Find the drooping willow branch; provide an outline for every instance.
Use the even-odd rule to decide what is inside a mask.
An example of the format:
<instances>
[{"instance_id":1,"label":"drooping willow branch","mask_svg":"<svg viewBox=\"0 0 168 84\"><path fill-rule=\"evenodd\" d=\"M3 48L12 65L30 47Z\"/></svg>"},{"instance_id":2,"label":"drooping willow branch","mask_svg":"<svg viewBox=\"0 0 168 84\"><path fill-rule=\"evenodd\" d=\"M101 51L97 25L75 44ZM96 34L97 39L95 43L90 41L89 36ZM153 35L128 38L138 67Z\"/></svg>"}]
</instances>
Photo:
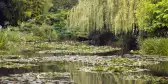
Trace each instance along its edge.
<instances>
[{"instance_id":1,"label":"drooping willow branch","mask_svg":"<svg viewBox=\"0 0 168 84\"><path fill-rule=\"evenodd\" d=\"M118 33L119 33L122 31L127 32L132 29L133 25L134 24L136 23L136 19L135 14L139 0L79 0L78 6L77 4L71 11L70 10L69 17L68 26L73 29L77 28L81 31L85 32L90 30L91 29L107 30L109 29L117 34Z\"/></svg>"}]
</instances>

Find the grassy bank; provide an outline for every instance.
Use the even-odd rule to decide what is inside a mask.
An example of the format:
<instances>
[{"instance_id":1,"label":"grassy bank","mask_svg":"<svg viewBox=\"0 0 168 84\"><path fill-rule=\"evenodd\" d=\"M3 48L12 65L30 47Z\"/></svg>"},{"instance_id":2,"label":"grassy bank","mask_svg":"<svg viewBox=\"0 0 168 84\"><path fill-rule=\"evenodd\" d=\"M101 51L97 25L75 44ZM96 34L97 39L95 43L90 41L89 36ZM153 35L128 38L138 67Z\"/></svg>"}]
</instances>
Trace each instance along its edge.
<instances>
[{"instance_id":1,"label":"grassy bank","mask_svg":"<svg viewBox=\"0 0 168 84\"><path fill-rule=\"evenodd\" d=\"M162 55L167 56L168 54L168 46L167 42L168 44L168 39L166 38L149 38L147 39L142 42L140 47L142 54L158 55Z\"/></svg>"}]
</instances>

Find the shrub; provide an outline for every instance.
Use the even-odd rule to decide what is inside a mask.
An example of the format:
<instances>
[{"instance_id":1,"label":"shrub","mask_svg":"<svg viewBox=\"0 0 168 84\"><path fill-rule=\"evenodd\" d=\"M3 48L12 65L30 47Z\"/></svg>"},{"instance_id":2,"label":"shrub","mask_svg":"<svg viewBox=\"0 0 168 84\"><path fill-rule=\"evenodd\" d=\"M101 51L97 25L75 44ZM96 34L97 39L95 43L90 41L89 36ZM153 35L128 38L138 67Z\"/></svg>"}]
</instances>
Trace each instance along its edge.
<instances>
[{"instance_id":1,"label":"shrub","mask_svg":"<svg viewBox=\"0 0 168 84\"><path fill-rule=\"evenodd\" d=\"M56 40L57 38L57 34L55 30L51 28L53 27L48 25L44 24L40 26L35 26L32 31L35 37L36 36L37 36L41 38L41 40Z\"/></svg>"},{"instance_id":2,"label":"shrub","mask_svg":"<svg viewBox=\"0 0 168 84\"><path fill-rule=\"evenodd\" d=\"M23 36L22 38L21 36L21 33L19 32L12 31L8 31L7 34L8 39L9 41L18 42L22 41Z\"/></svg>"},{"instance_id":3,"label":"shrub","mask_svg":"<svg viewBox=\"0 0 168 84\"><path fill-rule=\"evenodd\" d=\"M30 33L26 34L25 32L24 36L24 40L27 41L40 41L40 38L36 36L33 35L33 33Z\"/></svg>"},{"instance_id":4,"label":"shrub","mask_svg":"<svg viewBox=\"0 0 168 84\"><path fill-rule=\"evenodd\" d=\"M46 24L38 25L30 22L28 23L23 23L21 26L21 27L20 31L24 33L26 37L24 38L27 40L35 41L37 37L37 40L56 40L57 38L57 34L53 28L52 30L52 26ZM26 35L30 34L31 36L31 37ZM31 38L32 37L34 38Z\"/></svg>"},{"instance_id":5,"label":"shrub","mask_svg":"<svg viewBox=\"0 0 168 84\"><path fill-rule=\"evenodd\" d=\"M52 30L51 26L49 26L44 24L40 26L36 25L34 25L34 26L31 31L32 31L32 33L36 36L38 36L44 39L47 38L49 38L47 37L51 34Z\"/></svg>"},{"instance_id":6,"label":"shrub","mask_svg":"<svg viewBox=\"0 0 168 84\"><path fill-rule=\"evenodd\" d=\"M58 14L50 13L48 14L44 14L39 16L34 19L34 23L37 24L42 25L44 23L48 25L53 25L55 21L56 22L60 19L56 17L58 17Z\"/></svg>"},{"instance_id":7,"label":"shrub","mask_svg":"<svg viewBox=\"0 0 168 84\"><path fill-rule=\"evenodd\" d=\"M0 31L0 49L6 49L6 46L8 42L8 40L7 36L6 31Z\"/></svg>"},{"instance_id":8,"label":"shrub","mask_svg":"<svg viewBox=\"0 0 168 84\"><path fill-rule=\"evenodd\" d=\"M54 28L54 29L56 32L58 36L58 39L61 40L66 40L64 39L68 40L66 39L72 39L74 37L74 33L67 28L63 27L59 27L55 25Z\"/></svg>"},{"instance_id":9,"label":"shrub","mask_svg":"<svg viewBox=\"0 0 168 84\"><path fill-rule=\"evenodd\" d=\"M9 26L5 29L4 30L7 36L9 41L18 42L19 42L23 41L24 37L23 37L21 32L19 31L19 27L18 27Z\"/></svg>"},{"instance_id":10,"label":"shrub","mask_svg":"<svg viewBox=\"0 0 168 84\"><path fill-rule=\"evenodd\" d=\"M57 40L58 38L58 36L55 30L53 30L50 35L50 39L53 40Z\"/></svg>"},{"instance_id":11,"label":"shrub","mask_svg":"<svg viewBox=\"0 0 168 84\"><path fill-rule=\"evenodd\" d=\"M140 46L140 48L143 54L147 54L158 55L168 55L168 46L167 42L168 44L168 39L166 38L149 38L145 40L144 40Z\"/></svg>"}]
</instances>

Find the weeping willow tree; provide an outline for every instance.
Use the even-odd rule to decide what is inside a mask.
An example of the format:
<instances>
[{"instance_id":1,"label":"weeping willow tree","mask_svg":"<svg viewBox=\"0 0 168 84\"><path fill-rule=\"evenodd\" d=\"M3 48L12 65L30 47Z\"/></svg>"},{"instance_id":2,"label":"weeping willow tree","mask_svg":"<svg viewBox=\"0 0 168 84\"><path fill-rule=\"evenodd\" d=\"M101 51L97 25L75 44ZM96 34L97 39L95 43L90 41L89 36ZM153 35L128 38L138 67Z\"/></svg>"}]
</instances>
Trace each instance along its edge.
<instances>
[{"instance_id":1,"label":"weeping willow tree","mask_svg":"<svg viewBox=\"0 0 168 84\"><path fill-rule=\"evenodd\" d=\"M137 5L139 2L139 0L79 0L78 5L77 5L70 11L69 18L68 26L72 29L78 30L84 33L84 32L88 32L88 31L93 29L102 30L110 30L116 33L127 32L131 30L135 25L133 24L136 24L136 14Z\"/></svg>"}]
</instances>

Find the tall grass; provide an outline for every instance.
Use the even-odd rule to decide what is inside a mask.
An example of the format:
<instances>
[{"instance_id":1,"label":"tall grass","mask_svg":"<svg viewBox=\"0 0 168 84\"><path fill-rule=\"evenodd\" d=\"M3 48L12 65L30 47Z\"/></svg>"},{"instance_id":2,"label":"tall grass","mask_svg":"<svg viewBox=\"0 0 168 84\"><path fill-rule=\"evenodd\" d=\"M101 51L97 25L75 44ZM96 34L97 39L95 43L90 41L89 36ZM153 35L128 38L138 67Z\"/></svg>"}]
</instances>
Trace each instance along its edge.
<instances>
[{"instance_id":1,"label":"tall grass","mask_svg":"<svg viewBox=\"0 0 168 84\"><path fill-rule=\"evenodd\" d=\"M150 38L145 40L141 43L141 44L140 48L143 54L159 55L167 55L168 57L168 38Z\"/></svg>"},{"instance_id":2,"label":"tall grass","mask_svg":"<svg viewBox=\"0 0 168 84\"><path fill-rule=\"evenodd\" d=\"M5 49L8 42L8 39L6 31L0 31L0 49Z\"/></svg>"}]
</instances>

